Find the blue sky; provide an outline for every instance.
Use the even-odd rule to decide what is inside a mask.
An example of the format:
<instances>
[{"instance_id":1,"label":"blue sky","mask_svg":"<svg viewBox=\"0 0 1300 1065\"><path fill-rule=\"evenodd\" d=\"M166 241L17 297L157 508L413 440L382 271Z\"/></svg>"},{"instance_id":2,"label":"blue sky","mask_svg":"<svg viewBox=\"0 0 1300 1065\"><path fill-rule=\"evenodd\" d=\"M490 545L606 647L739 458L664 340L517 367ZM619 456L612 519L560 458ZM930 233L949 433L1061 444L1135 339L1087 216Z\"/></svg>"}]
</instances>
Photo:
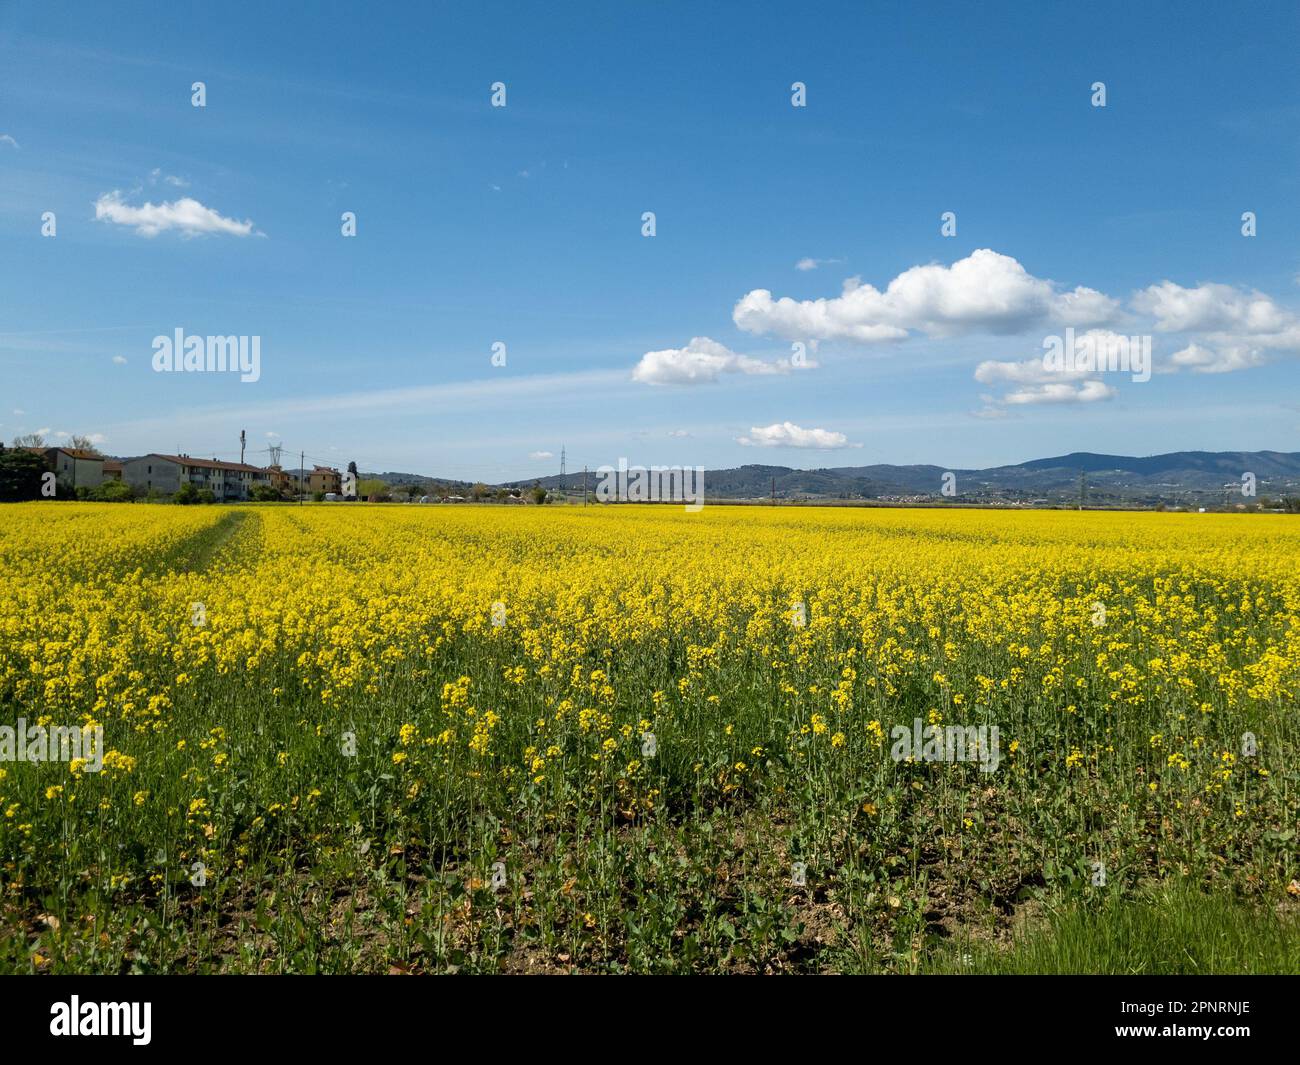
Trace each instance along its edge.
<instances>
[{"instance_id":1,"label":"blue sky","mask_svg":"<svg viewBox=\"0 0 1300 1065\"><path fill-rule=\"evenodd\" d=\"M1182 449L1300 451L1300 81L1294 60L1300 17L1294 4L741 4L311 4L115 4L112 18L87 5L0 1L0 441L31 431L96 435L110 454L172 451L236 458L242 428L257 462L271 442L319 461L494 481L556 472L562 445L571 470L615 462L835 466L917 461L964 469L1081 450L1142 454ZM1116 372L1053 377L1040 367L1044 338L1069 328L1151 336L1155 371L1145 383ZM261 337L261 377L153 371L153 337L185 333ZM357 237L341 236L342 212L356 212ZM491 106L492 83L506 84L506 107ZM205 82L206 107L191 106L193 82ZM806 107L791 106L793 82L806 84ZM790 365L794 341L805 343L806 365ZM506 344L506 366L491 365L493 343ZM946 211L956 213L956 236L940 234ZM43 213L55 213L56 236L42 236ZM1256 236L1242 236L1245 211L1256 214ZM1106 107L1092 106L1096 81L1106 84ZM641 235L645 211L655 212L655 236Z\"/></svg>"}]
</instances>

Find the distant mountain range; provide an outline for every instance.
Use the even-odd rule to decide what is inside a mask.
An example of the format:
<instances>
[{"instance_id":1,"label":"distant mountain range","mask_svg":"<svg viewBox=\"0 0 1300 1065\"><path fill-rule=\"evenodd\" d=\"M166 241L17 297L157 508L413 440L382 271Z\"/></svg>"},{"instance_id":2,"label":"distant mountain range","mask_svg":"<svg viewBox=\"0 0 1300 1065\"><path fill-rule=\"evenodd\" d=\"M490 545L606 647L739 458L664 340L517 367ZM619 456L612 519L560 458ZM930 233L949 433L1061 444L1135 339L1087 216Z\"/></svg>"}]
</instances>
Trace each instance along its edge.
<instances>
[{"instance_id":1,"label":"distant mountain range","mask_svg":"<svg viewBox=\"0 0 1300 1065\"><path fill-rule=\"evenodd\" d=\"M707 499L760 499L775 493L778 499L908 501L941 500L945 473L955 475L955 502L1036 502L1054 504L1079 501L1081 475L1089 504L1150 505L1223 505L1257 501L1259 497L1300 496L1300 453L1184 451L1145 457L1120 456L1081 452L985 469L889 464L804 470L784 466L754 465L706 471L704 480ZM582 490L583 476L579 473L536 478L547 489ZM1254 474L1255 498L1241 493L1244 474ZM508 483L511 487L533 485L534 478ZM588 474L590 488L595 486L595 474Z\"/></svg>"}]
</instances>

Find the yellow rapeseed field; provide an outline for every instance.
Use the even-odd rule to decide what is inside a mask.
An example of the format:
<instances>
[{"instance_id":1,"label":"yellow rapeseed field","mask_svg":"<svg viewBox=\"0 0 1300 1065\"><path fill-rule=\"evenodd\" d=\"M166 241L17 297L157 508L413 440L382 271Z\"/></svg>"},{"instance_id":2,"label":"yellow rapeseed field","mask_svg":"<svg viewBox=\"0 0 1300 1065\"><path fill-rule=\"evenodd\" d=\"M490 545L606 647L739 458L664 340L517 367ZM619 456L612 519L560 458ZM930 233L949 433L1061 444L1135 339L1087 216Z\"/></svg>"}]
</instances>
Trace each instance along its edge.
<instances>
[{"instance_id":1,"label":"yellow rapeseed field","mask_svg":"<svg viewBox=\"0 0 1300 1065\"><path fill-rule=\"evenodd\" d=\"M553 969L684 971L917 968L937 936L978 927L997 937L1023 899L1127 892L1169 877L1278 904L1297 875L1297 694L1300 689L1300 522L1286 516L726 507L269 506L236 508L36 503L0 508L0 723L103 728L102 761L0 761L0 955L7 971L407 971ZM980 757L933 757L897 738L960 725L980 730Z\"/></svg>"}]
</instances>

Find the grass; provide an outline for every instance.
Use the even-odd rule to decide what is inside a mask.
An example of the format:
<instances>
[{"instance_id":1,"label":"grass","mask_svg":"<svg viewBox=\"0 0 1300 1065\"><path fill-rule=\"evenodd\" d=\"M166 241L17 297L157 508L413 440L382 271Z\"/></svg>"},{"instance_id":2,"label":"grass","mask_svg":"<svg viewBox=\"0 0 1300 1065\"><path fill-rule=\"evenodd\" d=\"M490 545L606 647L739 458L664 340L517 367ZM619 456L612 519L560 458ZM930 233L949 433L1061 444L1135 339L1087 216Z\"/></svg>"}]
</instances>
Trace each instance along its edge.
<instances>
[{"instance_id":1,"label":"grass","mask_svg":"<svg viewBox=\"0 0 1300 1065\"><path fill-rule=\"evenodd\" d=\"M1230 975L1295 974L1300 971L1300 924L1294 907L1285 916L1276 909L1173 881L1147 887L1133 898L1110 892L1089 903L1077 901L1049 910L1045 919L1017 935L1009 948L965 941L936 954L927 969L936 972L1004 975Z\"/></svg>"}]
</instances>

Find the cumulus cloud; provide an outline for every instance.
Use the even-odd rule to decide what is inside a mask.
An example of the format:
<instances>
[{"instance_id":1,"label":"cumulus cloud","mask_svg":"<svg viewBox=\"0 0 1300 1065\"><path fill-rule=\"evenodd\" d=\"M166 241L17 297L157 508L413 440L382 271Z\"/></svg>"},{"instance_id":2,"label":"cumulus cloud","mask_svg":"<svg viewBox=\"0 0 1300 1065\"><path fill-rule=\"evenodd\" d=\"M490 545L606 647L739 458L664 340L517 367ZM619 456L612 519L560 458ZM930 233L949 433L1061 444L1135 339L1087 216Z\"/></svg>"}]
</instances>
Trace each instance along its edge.
<instances>
[{"instance_id":1,"label":"cumulus cloud","mask_svg":"<svg viewBox=\"0 0 1300 1065\"><path fill-rule=\"evenodd\" d=\"M1054 380L1059 380L1059 376L1047 370L1044 366L1042 358L1031 358L1021 361L1006 361L984 360L977 366L974 376L976 381L987 384L1000 383L1025 383L1036 384Z\"/></svg>"},{"instance_id":2,"label":"cumulus cloud","mask_svg":"<svg viewBox=\"0 0 1300 1065\"><path fill-rule=\"evenodd\" d=\"M632 379L649 385L714 383L724 374L739 373L748 375L788 373L791 368L789 361L767 361L736 353L707 337L695 337L684 348L646 352L632 372Z\"/></svg>"},{"instance_id":3,"label":"cumulus cloud","mask_svg":"<svg viewBox=\"0 0 1300 1065\"><path fill-rule=\"evenodd\" d=\"M835 258L819 259L808 257L800 259L795 265L795 269L802 272L812 271L821 266L841 263L845 260Z\"/></svg>"},{"instance_id":4,"label":"cumulus cloud","mask_svg":"<svg viewBox=\"0 0 1300 1065\"><path fill-rule=\"evenodd\" d=\"M534 451L529 454L529 458L532 460L537 461L550 459L554 457L552 452L542 450L540 451Z\"/></svg>"},{"instance_id":5,"label":"cumulus cloud","mask_svg":"<svg viewBox=\"0 0 1300 1065\"><path fill-rule=\"evenodd\" d=\"M1079 404L1108 400L1118 393L1114 387L1103 382L1097 371L1066 362L1058 367L1049 367L1043 355L1017 361L985 360L977 365L974 375L975 380L983 384L1008 386L1010 390L1000 397L985 397L986 403L994 405L985 410L995 410L997 404L1017 406L1040 404ZM1107 352L1111 345L1127 340L1110 330L1090 330L1076 337L1076 348L1086 341L1091 343L1093 352ZM981 417L991 417L992 413L981 413Z\"/></svg>"},{"instance_id":6,"label":"cumulus cloud","mask_svg":"<svg viewBox=\"0 0 1300 1065\"><path fill-rule=\"evenodd\" d=\"M99 197L95 204L96 220L132 227L139 235L151 238L167 230L177 230L184 236L215 234L247 236L256 232L250 219L240 222L223 216L192 198L185 197L175 201L156 204L148 202L140 206L132 206L126 203L121 192L115 190Z\"/></svg>"},{"instance_id":7,"label":"cumulus cloud","mask_svg":"<svg viewBox=\"0 0 1300 1065\"><path fill-rule=\"evenodd\" d=\"M1030 385L1013 390L1002 397L1001 402L1010 405L1053 404L1074 404L1089 403L1111 399L1117 391L1111 386L1099 380L1091 379L1080 382L1055 382Z\"/></svg>"},{"instance_id":8,"label":"cumulus cloud","mask_svg":"<svg viewBox=\"0 0 1300 1065\"><path fill-rule=\"evenodd\" d=\"M1185 369L1200 373L1226 373L1266 364L1274 354L1300 354L1300 318L1261 292L1215 283L1203 283L1191 289L1166 280L1134 295L1132 307L1155 318L1155 328L1162 332L1189 334L1189 344L1170 357L1164 368L1174 372Z\"/></svg>"},{"instance_id":9,"label":"cumulus cloud","mask_svg":"<svg viewBox=\"0 0 1300 1065\"><path fill-rule=\"evenodd\" d=\"M118 355L112 356L112 362L117 365L123 365L127 364L127 360L124 356Z\"/></svg>"},{"instance_id":10,"label":"cumulus cloud","mask_svg":"<svg viewBox=\"0 0 1300 1065\"><path fill-rule=\"evenodd\" d=\"M1186 288L1168 280L1137 293L1132 300L1134 308L1155 318L1157 329L1163 332L1226 332L1254 335L1274 334L1294 325L1295 319L1265 294L1222 284L1207 283L1194 288Z\"/></svg>"},{"instance_id":11,"label":"cumulus cloud","mask_svg":"<svg viewBox=\"0 0 1300 1065\"><path fill-rule=\"evenodd\" d=\"M1261 351L1242 345L1230 346L1219 349L1212 349L1193 342L1186 347L1174 353L1169 359L1167 365L1174 370L1186 369L1198 373L1227 373L1264 364L1267 360Z\"/></svg>"},{"instance_id":12,"label":"cumulus cloud","mask_svg":"<svg viewBox=\"0 0 1300 1065\"><path fill-rule=\"evenodd\" d=\"M744 446L767 447L783 447L830 450L862 446L849 442L844 434L820 428L806 429L788 421L763 427L751 427L749 435L736 438L738 443Z\"/></svg>"},{"instance_id":13,"label":"cumulus cloud","mask_svg":"<svg viewBox=\"0 0 1300 1065\"><path fill-rule=\"evenodd\" d=\"M856 277L845 280L839 297L797 301L787 296L776 300L768 289L756 289L743 296L733 308L733 320L742 331L800 339L841 340L870 343L904 339L915 332L938 338L975 332L1018 333L1037 323L1051 321L1066 326L1101 326L1118 317L1119 302L1086 286L1062 292L1052 282L1031 276L1016 259L984 248L949 266L934 264L913 267L896 276L882 291Z\"/></svg>"}]
</instances>

